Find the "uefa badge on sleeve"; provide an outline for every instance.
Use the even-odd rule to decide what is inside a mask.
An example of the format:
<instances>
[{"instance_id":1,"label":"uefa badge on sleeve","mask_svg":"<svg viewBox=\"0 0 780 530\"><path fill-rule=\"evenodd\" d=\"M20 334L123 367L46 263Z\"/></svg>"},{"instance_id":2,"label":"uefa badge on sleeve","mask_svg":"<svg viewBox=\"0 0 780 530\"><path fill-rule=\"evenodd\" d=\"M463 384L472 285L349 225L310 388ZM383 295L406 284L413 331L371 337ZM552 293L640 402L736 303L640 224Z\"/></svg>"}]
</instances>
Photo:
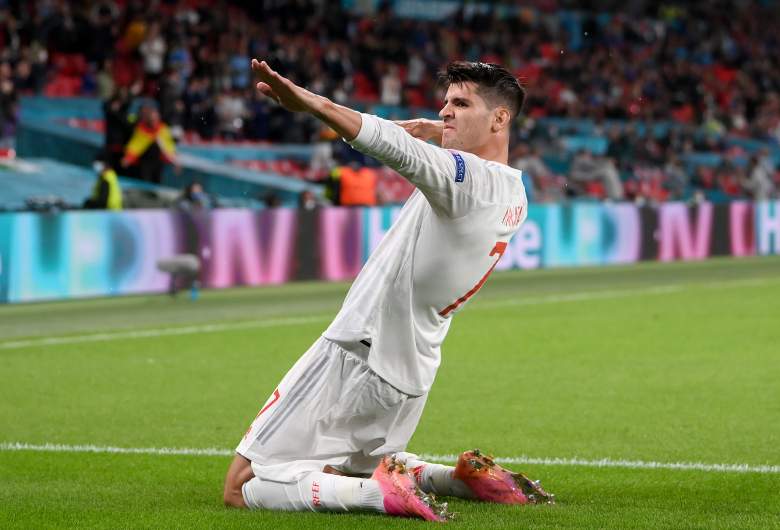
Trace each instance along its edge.
<instances>
[{"instance_id":1,"label":"uefa badge on sleeve","mask_svg":"<svg viewBox=\"0 0 780 530\"><path fill-rule=\"evenodd\" d=\"M465 167L465 162L461 154L454 151L450 151L454 158L456 163L456 169L455 182L460 183L464 181L465 177L466 168Z\"/></svg>"}]
</instances>

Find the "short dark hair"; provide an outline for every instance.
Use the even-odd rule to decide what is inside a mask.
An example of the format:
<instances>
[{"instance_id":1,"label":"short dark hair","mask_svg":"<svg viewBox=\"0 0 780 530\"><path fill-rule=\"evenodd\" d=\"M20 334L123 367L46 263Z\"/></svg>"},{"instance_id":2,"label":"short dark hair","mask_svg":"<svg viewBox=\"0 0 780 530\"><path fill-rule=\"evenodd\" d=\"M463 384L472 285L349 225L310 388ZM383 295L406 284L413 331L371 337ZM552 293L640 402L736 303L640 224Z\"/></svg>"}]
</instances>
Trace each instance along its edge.
<instances>
[{"instance_id":1,"label":"short dark hair","mask_svg":"<svg viewBox=\"0 0 780 530\"><path fill-rule=\"evenodd\" d=\"M508 108L513 118L517 116L522 109L526 94L525 90L515 77L506 69L498 64L490 63L457 61L449 63L444 71L440 72L438 78L441 86L447 88L452 84L459 84L473 81L477 86L477 93L485 99L490 105L503 105Z\"/></svg>"}]
</instances>

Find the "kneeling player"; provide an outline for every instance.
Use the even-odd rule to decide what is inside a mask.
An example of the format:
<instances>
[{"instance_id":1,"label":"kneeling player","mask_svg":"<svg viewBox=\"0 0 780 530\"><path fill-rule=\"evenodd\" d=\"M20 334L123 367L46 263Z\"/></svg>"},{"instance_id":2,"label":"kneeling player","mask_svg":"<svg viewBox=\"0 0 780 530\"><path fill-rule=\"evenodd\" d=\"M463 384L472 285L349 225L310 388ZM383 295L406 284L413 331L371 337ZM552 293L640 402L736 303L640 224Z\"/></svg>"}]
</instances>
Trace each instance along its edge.
<instances>
[{"instance_id":1,"label":"kneeling player","mask_svg":"<svg viewBox=\"0 0 780 530\"><path fill-rule=\"evenodd\" d=\"M355 148L383 162L409 180L417 189L356 279L333 323L288 373L261 410L240 445L226 477L224 501L230 506L287 510L366 510L445 521L447 511L428 494L448 495L506 503L552 502L552 497L523 475L508 472L477 451L463 453L455 467L427 463L404 451L416 427L440 362L440 350L453 316L484 283L527 214L527 200L519 172L507 166L510 123L522 107L525 92L512 75L500 66L478 63L451 63L442 78L448 87L440 122L417 120L399 125L345 108L300 87L271 70L265 62L252 61L259 78L258 89L291 111L309 112L335 130Z\"/></svg>"}]
</instances>

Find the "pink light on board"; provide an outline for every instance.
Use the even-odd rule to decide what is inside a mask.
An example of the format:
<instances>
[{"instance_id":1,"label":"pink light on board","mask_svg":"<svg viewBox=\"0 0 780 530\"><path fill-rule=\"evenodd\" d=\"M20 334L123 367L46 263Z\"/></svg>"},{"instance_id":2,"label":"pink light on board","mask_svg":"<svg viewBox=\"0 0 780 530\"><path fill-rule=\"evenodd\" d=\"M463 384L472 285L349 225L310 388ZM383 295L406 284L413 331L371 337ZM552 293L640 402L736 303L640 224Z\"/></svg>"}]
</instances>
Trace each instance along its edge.
<instances>
[{"instance_id":1,"label":"pink light on board","mask_svg":"<svg viewBox=\"0 0 780 530\"><path fill-rule=\"evenodd\" d=\"M751 256L756 254L754 212L753 203L745 201L735 201L729 204L730 245L732 256Z\"/></svg>"},{"instance_id":2,"label":"pink light on board","mask_svg":"<svg viewBox=\"0 0 780 530\"><path fill-rule=\"evenodd\" d=\"M662 204L658 210L659 227L658 232L659 242L659 260L666 262L678 259L687 260L696 260L708 257L712 232L713 210L713 205L709 203L702 203L695 210L695 220L692 224L689 206L683 203Z\"/></svg>"},{"instance_id":3,"label":"pink light on board","mask_svg":"<svg viewBox=\"0 0 780 530\"><path fill-rule=\"evenodd\" d=\"M225 209L212 212L209 236L210 272L206 281L209 287L227 287L237 285L258 285L283 283L291 278L297 227L296 210L282 208L258 212L250 210Z\"/></svg>"},{"instance_id":4,"label":"pink light on board","mask_svg":"<svg viewBox=\"0 0 780 530\"><path fill-rule=\"evenodd\" d=\"M357 275L362 266L363 225L362 208L326 208L320 210L319 227L319 242L321 274L322 278L330 281L352 279Z\"/></svg>"}]
</instances>

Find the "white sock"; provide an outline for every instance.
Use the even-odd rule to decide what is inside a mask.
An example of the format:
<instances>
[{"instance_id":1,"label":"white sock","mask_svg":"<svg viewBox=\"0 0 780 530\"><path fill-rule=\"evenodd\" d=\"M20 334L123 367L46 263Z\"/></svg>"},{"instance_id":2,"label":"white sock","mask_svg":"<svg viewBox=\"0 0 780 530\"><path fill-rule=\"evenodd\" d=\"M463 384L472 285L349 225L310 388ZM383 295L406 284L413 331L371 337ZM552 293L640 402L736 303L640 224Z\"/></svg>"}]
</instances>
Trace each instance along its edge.
<instances>
[{"instance_id":1,"label":"white sock","mask_svg":"<svg viewBox=\"0 0 780 530\"><path fill-rule=\"evenodd\" d=\"M407 467L415 478L420 489L427 493L432 493L436 495L453 496L468 499L474 499L474 495L468 486L462 481L454 477L455 467L430 463L420 460L415 454L409 453L397 453L396 457L405 461Z\"/></svg>"},{"instance_id":2,"label":"white sock","mask_svg":"<svg viewBox=\"0 0 780 530\"><path fill-rule=\"evenodd\" d=\"M254 477L243 485L242 490L245 503L251 509L261 508L284 511L336 511L343 512L364 510L380 512L384 512L383 496L378 483L374 480L341 476L318 472L311 472L295 483L286 483L264 480Z\"/></svg>"}]
</instances>

